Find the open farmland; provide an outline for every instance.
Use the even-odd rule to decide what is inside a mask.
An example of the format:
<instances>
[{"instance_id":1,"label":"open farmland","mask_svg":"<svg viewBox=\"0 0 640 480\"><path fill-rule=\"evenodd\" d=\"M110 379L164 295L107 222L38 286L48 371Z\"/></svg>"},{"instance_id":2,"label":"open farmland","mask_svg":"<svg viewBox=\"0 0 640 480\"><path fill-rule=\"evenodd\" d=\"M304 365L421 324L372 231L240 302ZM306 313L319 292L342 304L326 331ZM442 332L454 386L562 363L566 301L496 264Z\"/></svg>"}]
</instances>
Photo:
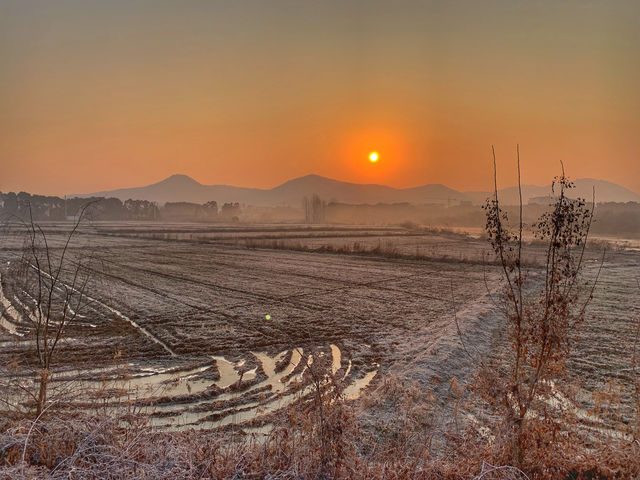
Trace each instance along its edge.
<instances>
[{"instance_id":1,"label":"open farmland","mask_svg":"<svg viewBox=\"0 0 640 480\"><path fill-rule=\"evenodd\" d=\"M88 291L90 302L81 320L73 325L59 352L58 379L75 380L86 386L92 379L109 389L121 380L123 364L132 380L120 386L153 387L153 391L139 394L137 400L156 398L156 422L204 423L210 417L223 421L222 411L237 419L238 410L249 409L254 416L259 406L267 412L284 403L297 390L304 390L301 374L311 358L330 357L330 369L345 381L345 395L355 397L380 371L414 353L407 352L406 336L427 328L435 338L451 324L451 287L459 304L471 303L484 295L484 273L475 266L462 263L421 262L248 248L215 241L204 243L192 240L135 238L120 227L102 226L83 230L71 252L71 259L90 254L97 256ZM29 304L17 304L6 276L4 295L14 311L5 310L2 349L3 357L19 358L24 365L34 361L28 326ZM18 233L5 237L4 262L10 262L20 249ZM64 226L49 225L49 238L54 250L62 245Z\"/></svg>"},{"instance_id":2,"label":"open farmland","mask_svg":"<svg viewBox=\"0 0 640 480\"><path fill-rule=\"evenodd\" d=\"M115 234L136 238L159 239L189 242L221 244L251 248L263 248L305 251L366 254L371 253L388 257L436 258L442 260L482 262L487 251L487 243L462 231L458 232L444 229L420 229L409 223L408 227L388 226L315 226L291 224L287 225L234 225L226 227L206 228L195 225L176 224L164 226L160 229L152 228L139 228L135 226L103 227L101 231L107 234Z\"/></svg>"},{"instance_id":3,"label":"open farmland","mask_svg":"<svg viewBox=\"0 0 640 480\"><path fill-rule=\"evenodd\" d=\"M499 290L497 266L482 263L489 249L484 241L457 234L378 227L229 226L204 228L200 225L137 225L121 223L85 225L72 245L63 281L69 282L74 262L89 255L95 256L87 292L89 303L63 340L55 364L55 381L59 391L75 388L86 393L73 401L88 408L117 409L124 404L145 410L157 426L217 428L232 424L259 426L283 406L309 393L308 379L303 373L315 363L340 380L346 398L356 398L383 375L391 372L425 385L471 374L473 367L460 341L460 336L480 355L486 355L505 338L498 334L503 323L490 296ZM638 315L637 291L638 253L616 252L607 256L590 316L580 339L580 354L572 362L572 371L584 380L585 393L601 387L611 376L629 382L628 353L619 349L618 335L633 336L633 317ZM34 310L11 279L11 265L22 248L22 232L14 229L2 237L2 320L0 324L0 359L18 379L34 362L34 344L28 318ZM53 254L59 253L69 224L49 224L45 228ZM600 253L593 251L587 254L587 275L595 275ZM356 242L365 248L339 248ZM456 310L461 333L453 319ZM584 408L591 406L585 395Z\"/></svg>"}]
</instances>

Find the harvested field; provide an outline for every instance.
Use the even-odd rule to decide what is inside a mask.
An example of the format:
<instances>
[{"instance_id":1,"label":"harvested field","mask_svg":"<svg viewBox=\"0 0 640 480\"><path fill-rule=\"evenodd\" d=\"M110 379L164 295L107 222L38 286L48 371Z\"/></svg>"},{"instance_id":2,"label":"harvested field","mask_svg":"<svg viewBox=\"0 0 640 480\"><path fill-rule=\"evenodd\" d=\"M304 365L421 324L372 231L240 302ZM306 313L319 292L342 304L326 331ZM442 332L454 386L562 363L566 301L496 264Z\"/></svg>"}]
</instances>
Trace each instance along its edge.
<instances>
[{"instance_id":1,"label":"harvested field","mask_svg":"<svg viewBox=\"0 0 640 480\"><path fill-rule=\"evenodd\" d=\"M96 257L88 291L89 305L69 331L58 353L54 378L59 390L77 389L88 393L73 400L87 408L139 408L151 414L154 425L175 428L189 427L214 428L240 424L258 426L268 421L270 413L310 393L303 372L315 363L339 380L347 398L356 398L382 374L393 373L430 386L435 376L443 386L452 377L468 377L474 367L463 348L453 317L456 310L463 340L482 356L490 352L500 340L501 319L489 294L499 290L497 266L482 265L488 249L483 241L459 234L409 231L396 228L233 226L203 228L199 225L139 225L114 223L85 226L70 250L71 263L89 252ZM639 255L633 252L614 252L606 259L593 308L580 340L582 354L571 363L572 371L585 380L585 392L599 387L612 375L625 381L627 358L617 345L621 330L630 336L638 304L633 302ZM22 245L19 230L2 238L2 319L0 323L0 359L18 379L34 365L34 351L28 319L33 306L21 300L8 272ZM53 252L60 248L69 225L51 224L45 227ZM588 275L594 275L599 252L588 252ZM364 247L344 248L355 243Z\"/></svg>"}]
</instances>

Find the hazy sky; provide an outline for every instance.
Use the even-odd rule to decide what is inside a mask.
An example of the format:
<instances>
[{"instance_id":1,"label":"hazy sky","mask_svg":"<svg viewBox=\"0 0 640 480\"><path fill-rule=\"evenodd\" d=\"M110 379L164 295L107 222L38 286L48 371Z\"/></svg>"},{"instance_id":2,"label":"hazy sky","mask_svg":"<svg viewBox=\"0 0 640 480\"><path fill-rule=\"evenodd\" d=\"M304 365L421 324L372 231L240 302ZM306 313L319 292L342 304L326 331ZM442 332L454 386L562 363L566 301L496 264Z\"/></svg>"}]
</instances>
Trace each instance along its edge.
<instances>
[{"instance_id":1,"label":"hazy sky","mask_svg":"<svg viewBox=\"0 0 640 480\"><path fill-rule=\"evenodd\" d=\"M150 184L174 173L186 173L203 183L271 187L296 176L314 173L343 180L403 187L440 182L461 190L490 189L490 144L495 143L499 159L499 180L506 186L515 183L513 163L516 142L521 143L523 183L548 184L563 160L570 176L603 178L640 191L640 1L440 1L436 2L316 1L60 1L0 1L0 189L62 194ZM366 158L373 149L380 153L380 162L371 165Z\"/></svg>"}]
</instances>

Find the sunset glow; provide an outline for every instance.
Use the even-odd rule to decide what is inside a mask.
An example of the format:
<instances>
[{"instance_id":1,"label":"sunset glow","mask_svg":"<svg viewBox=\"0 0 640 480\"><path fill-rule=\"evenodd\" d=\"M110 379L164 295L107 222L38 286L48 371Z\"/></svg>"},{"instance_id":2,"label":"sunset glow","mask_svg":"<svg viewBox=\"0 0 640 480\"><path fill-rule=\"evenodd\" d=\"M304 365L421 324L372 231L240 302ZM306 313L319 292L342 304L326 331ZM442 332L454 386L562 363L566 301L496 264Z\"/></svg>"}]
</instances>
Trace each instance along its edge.
<instances>
[{"instance_id":1,"label":"sunset glow","mask_svg":"<svg viewBox=\"0 0 640 480\"><path fill-rule=\"evenodd\" d=\"M268 189L295 177L313 173L352 182L380 183L400 188L438 182L462 191L492 188L490 145L495 144L500 177L512 186L517 176L513 161L516 142L522 147L522 178L531 184L545 185L558 171L561 158L571 176L601 178L640 191L640 91L635 87L640 80L639 31L633 21L640 13L640 4L632 1L613 9L605 2L471 2L387 2L370 9L368 2L299 3L294 9L282 2L230 3L207 2L185 9L181 2L139 3L135 8L118 0L111 2L16 2L0 8L1 56L0 99L0 190L63 194L148 184L181 172L205 184L227 184ZM367 159L373 148L384 155L376 162Z\"/></svg>"},{"instance_id":2,"label":"sunset glow","mask_svg":"<svg viewBox=\"0 0 640 480\"><path fill-rule=\"evenodd\" d=\"M373 152L369 154L369 158L370 162L374 163L377 162L379 157L377 152Z\"/></svg>"}]
</instances>

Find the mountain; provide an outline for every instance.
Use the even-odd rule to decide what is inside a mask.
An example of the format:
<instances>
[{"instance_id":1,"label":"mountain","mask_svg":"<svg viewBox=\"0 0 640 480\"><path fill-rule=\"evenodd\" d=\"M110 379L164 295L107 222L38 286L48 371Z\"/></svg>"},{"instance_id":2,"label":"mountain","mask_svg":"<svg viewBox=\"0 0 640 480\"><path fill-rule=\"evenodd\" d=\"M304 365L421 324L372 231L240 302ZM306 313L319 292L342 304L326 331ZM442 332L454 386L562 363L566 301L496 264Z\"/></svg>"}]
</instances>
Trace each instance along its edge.
<instances>
[{"instance_id":1,"label":"mountain","mask_svg":"<svg viewBox=\"0 0 640 480\"><path fill-rule=\"evenodd\" d=\"M335 180L316 175L309 175L291 180L273 189L269 190L271 199L280 202L297 205L305 195L318 194L322 199L354 204L365 203L371 204L382 203L396 203L405 202L417 204L438 203L446 203L450 201L458 201L467 199L464 194L439 184L434 184L411 188L401 189L375 184L359 184Z\"/></svg>"},{"instance_id":2,"label":"mountain","mask_svg":"<svg viewBox=\"0 0 640 480\"><path fill-rule=\"evenodd\" d=\"M600 203L607 202L640 202L640 195L626 188L611 182L589 178L583 178L574 180L575 185L574 189L568 190L567 195L572 198L581 197L591 202L594 188L596 202ZM522 195L524 204L537 197L548 197L552 195L551 185L544 186L526 185L522 185ZM498 191L500 201L505 205L515 205L519 203L519 193L517 187L509 187ZM492 192L464 192L473 202L478 204L483 203L485 199L492 195Z\"/></svg>"},{"instance_id":3,"label":"mountain","mask_svg":"<svg viewBox=\"0 0 640 480\"><path fill-rule=\"evenodd\" d=\"M397 203L404 202L416 204L437 203L441 204L456 203L462 200L470 200L466 195L440 184L426 185L418 187L402 189L373 184L359 184L339 181L316 175L309 175L291 180L271 189L248 188L223 185L204 185L185 175L176 174L156 183L147 186L97 192L89 194L75 195L79 197L115 197L122 200L131 199L141 199L154 201L160 203L184 201L202 203L215 199L218 203L235 202L259 206L280 205L300 206L304 196L319 195L323 200L350 203Z\"/></svg>"},{"instance_id":4,"label":"mountain","mask_svg":"<svg viewBox=\"0 0 640 480\"><path fill-rule=\"evenodd\" d=\"M98 192L76 196L116 197L122 200L131 199L144 199L160 203L184 201L198 203L214 200L219 203L234 202L259 206L274 206L279 205L300 206L304 196L318 195L324 200L355 204L398 203L405 202L415 204L456 204L462 201L469 201L480 205L492 193L474 191L462 193L440 184L433 184L410 188L401 189L375 184L360 184L340 181L316 175L309 175L290 180L272 189L245 188L226 185L204 185L185 175L175 174L157 183L146 186ZM576 188L569 191L569 197L580 197L590 200L595 187L596 202L640 202L640 195L619 185L602 180L584 178L575 180ZM522 185L523 202L526 204L535 197L548 197L551 193L551 186ZM516 186L499 190L499 198L504 205L513 205L518 203L518 190Z\"/></svg>"},{"instance_id":5,"label":"mountain","mask_svg":"<svg viewBox=\"0 0 640 480\"><path fill-rule=\"evenodd\" d=\"M114 197L122 200L133 199L154 201L163 204L167 202L177 202L182 201L186 202L203 203L212 200L219 202L236 202L253 203L252 199L258 199L264 190L223 185L203 185L186 175L175 174L159 182L146 186L120 189L108 191L102 191L89 194L75 195L79 197Z\"/></svg>"}]
</instances>

